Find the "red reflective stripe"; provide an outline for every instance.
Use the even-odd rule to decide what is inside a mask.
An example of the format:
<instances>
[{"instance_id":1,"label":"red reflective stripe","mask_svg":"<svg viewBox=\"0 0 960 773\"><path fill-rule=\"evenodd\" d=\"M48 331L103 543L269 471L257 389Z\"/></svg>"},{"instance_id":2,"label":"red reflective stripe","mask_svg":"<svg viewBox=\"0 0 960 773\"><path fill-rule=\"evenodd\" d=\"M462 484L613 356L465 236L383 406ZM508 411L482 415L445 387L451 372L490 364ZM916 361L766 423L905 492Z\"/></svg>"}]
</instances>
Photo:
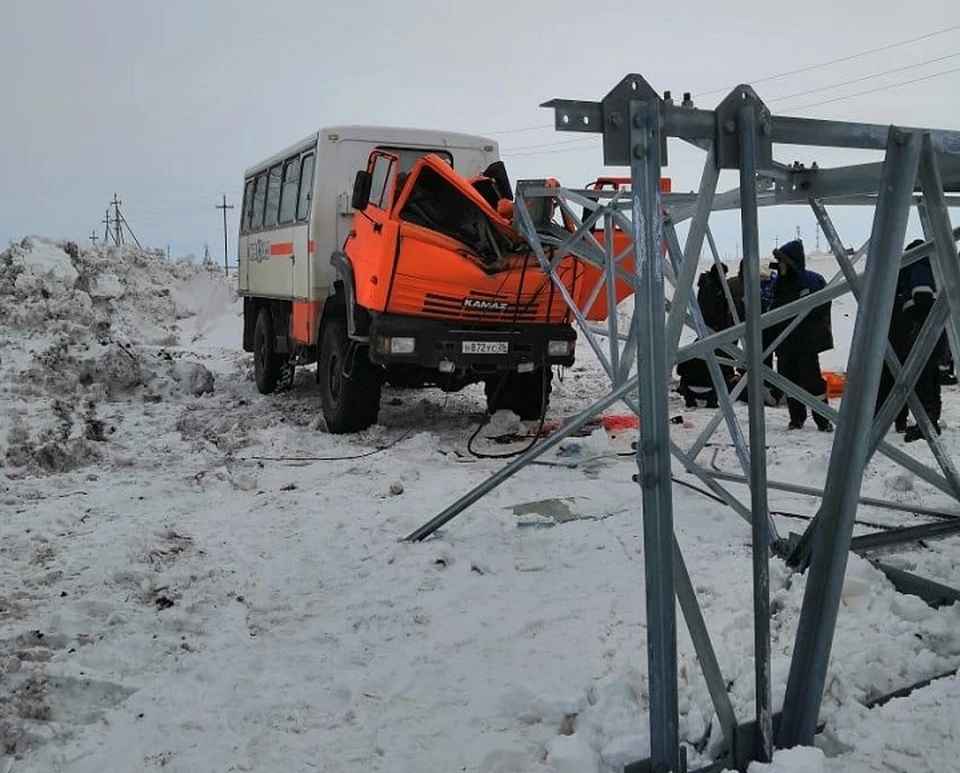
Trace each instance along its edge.
<instances>
[{"instance_id":1,"label":"red reflective stripe","mask_svg":"<svg viewBox=\"0 0 960 773\"><path fill-rule=\"evenodd\" d=\"M279 256L290 255L294 253L294 246L293 242L286 242L282 243L270 244L270 252L271 256Z\"/></svg>"},{"instance_id":2,"label":"red reflective stripe","mask_svg":"<svg viewBox=\"0 0 960 773\"><path fill-rule=\"evenodd\" d=\"M315 244L313 240L309 240L308 243L308 253L312 254L314 252Z\"/></svg>"}]
</instances>

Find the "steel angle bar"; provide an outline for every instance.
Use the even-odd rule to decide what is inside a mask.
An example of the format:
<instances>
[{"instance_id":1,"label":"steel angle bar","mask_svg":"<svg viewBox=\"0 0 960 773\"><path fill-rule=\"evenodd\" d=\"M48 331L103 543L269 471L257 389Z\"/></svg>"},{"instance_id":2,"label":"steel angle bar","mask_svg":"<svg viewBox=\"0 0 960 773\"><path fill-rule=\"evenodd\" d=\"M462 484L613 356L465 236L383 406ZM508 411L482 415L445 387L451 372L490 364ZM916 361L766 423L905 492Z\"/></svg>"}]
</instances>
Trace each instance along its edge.
<instances>
[{"instance_id":1,"label":"steel angle bar","mask_svg":"<svg viewBox=\"0 0 960 773\"><path fill-rule=\"evenodd\" d=\"M630 379L565 423L547 437L465 494L432 519L408 535L405 541L420 541L426 538L536 459L559 444L584 426L594 417L618 402L639 385L639 376Z\"/></svg>"},{"instance_id":2,"label":"steel angle bar","mask_svg":"<svg viewBox=\"0 0 960 773\"><path fill-rule=\"evenodd\" d=\"M629 330L625 340L624 347L621 354L620 369L618 376L618 382L626 379L629 375L636 361L637 340L638 326L638 317L635 311L631 314Z\"/></svg>"},{"instance_id":3,"label":"steel angle bar","mask_svg":"<svg viewBox=\"0 0 960 773\"><path fill-rule=\"evenodd\" d=\"M674 305L668 317L666 331L667 352L672 364L678 346L683 324L683 312L687 305L687 300L692 293L702 247L709 221L713 199L719 177L714 151L711 146L704 164L697 196L697 208L692 219L683 251L683 259L677 279L680 296L674 295Z\"/></svg>"},{"instance_id":4,"label":"steel angle bar","mask_svg":"<svg viewBox=\"0 0 960 773\"><path fill-rule=\"evenodd\" d=\"M800 744L811 745L816 728L828 665L867 450L868 432L874 411L887 330L895 292L898 267L920 155L921 135L890 128L888 133L887 152L880 196L871 234L871 256L868 262L862 305L856 321L851 345L849 394L843 399L828 470L822 507L823 519L813 538L811 561L784 701L784 708L777 745L786 748Z\"/></svg>"},{"instance_id":5,"label":"steel angle bar","mask_svg":"<svg viewBox=\"0 0 960 773\"><path fill-rule=\"evenodd\" d=\"M858 500L860 504L881 509L885 509L948 520L960 520L960 513L953 514L942 511L915 505L900 504L875 498L861 496ZM768 480L768 488L819 498L823 497L824 491L818 488L779 481ZM716 479L745 484L749 482L744 476L734 473L713 469L708 472Z\"/></svg>"},{"instance_id":6,"label":"steel angle bar","mask_svg":"<svg viewBox=\"0 0 960 773\"><path fill-rule=\"evenodd\" d=\"M885 441L881 441L877 448L878 451L952 498L954 498L953 488L947 480L924 465L905 452ZM806 405L809 409L818 411L821 415L837 424L840 419L840 413L835 409L766 366L762 370L765 380L780 388L785 394L793 397Z\"/></svg>"},{"instance_id":7,"label":"steel angle bar","mask_svg":"<svg viewBox=\"0 0 960 773\"><path fill-rule=\"evenodd\" d=\"M828 286L814 294L810 294L799 300L764 313L761 318L764 328L789 319L801 312L809 310L830 300L834 300L849 292L849 286L844 279ZM700 340L683 346L678 349L678 362L696 357L703 357L705 351L720 347L743 336L745 331L745 322L731 327ZM931 240L904 252L898 268L903 268L933 253L936 248ZM960 228L955 228L953 234L955 239L960 238Z\"/></svg>"},{"instance_id":8,"label":"steel angle bar","mask_svg":"<svg viewBox=\"0 0 960 773\"><path fill-rule=\"evenodd\" d=\"M721 411L715 411L713 415L701 432L688 449L688 453L694 458L696 458L716 431L724 417ZM749 383L749 373L744 373L730 392L730 400L735 402L747 387Z\"/></svg>"},{"instance_id":9,"label":"steel angle bar","mask_svg":"<svg viewBox=\"0 0 960 773\"><path fill-rule=\"evenodd\" d=\"M612 216L605 212L603 220L604 234L605 238L604 242L609 265L605 271L607 302L607 317L609 333L608 345L610 352L612 373L611 378L615 387L621 378L620 359L620 351L616 294L616 284L613 259L613 235Z\"/></svg>"},{"instance_id":10,"label":"steel angle bar","mask_svg":"<svg viewBox=\"0 0 960 773\"><path fill-rule=\"evenodd\" d=\"M750 525L752 522L751 512L734 494L717 482L713 473L700 465L674 441L671 441L671 452L675 458L683 464L685 470L696 477L739 516Z\"/></svg>"},{"instance_id":11,"label":"steel angle bar","mask_svg":"<svg viewBox=\"0 0 960 773\"><path fill-rule=\"evenodd\" d=\"M960 500L960 474L940 442L931 419L916 394L915 387L919 377L940 338L948 313L946 298L937 298L905 362L901 366L889 345L887 365L895 379L891 392L883 404L871 430L869 451L871 455L892 424L905 399L909 405L918 424L945 476L954 485L954 495Z\"/></svg>"},{"instance_id":12,"label":"steel angle bar","mask_svg":"<svg viewBox=\"0 0 960 773\"><path fill-rule=\"evenodd\" d=\"M783 116L771 116L771 131L774 142L783 144L884 150L887 146L889 125L834 121ZM901 127L902 131L908 134L920 132L929 132L934 150L941 153L956 154L960 153L960 132L955 131L931 130L914 127Z\"/></svg>"},{"instance_id":13,"label":"steel angle bar","mask_svg":"<svg viewBox=\"0 0 960 773\"><path fill-rule=\"evenodd\" d=\"M728 386L725 381L714 351L709 351L704 358L716 393L722 416L725 420L740 463L745 473L750 470L751 456L735 413ZM688 294L687 302L693 322L694 329L698 336L704 336L708 329L705 324L696 299ZM679 260L679 246L675 229L672 224L667 223L664 229L668 253L674 261ZM776 534L771 520L770 525L772 534Z\"/></svg>"},{"instance_id":14,"label":"steel angle bar","mask_svg":"<svg viewBox=\"0 0 960 773\"><path fill-rule=\"evenodd\" d=\"M727 684L724 678L712 644L680 546L674 537L674 570L677 598L691 637L723 735L729 746L733 747L737 722L736 715L727 688Z\"/></svg>"},{"instance_id":15,"label":"steel angle bar","mask_svg":"<svg viewBox=\"0 0 960 773\"><path fill-rule=\"evenodd\" d=\"M794 317L761 354L761 362L772 354L776 349L793 331L808 314L809 310ZM714 433L723 417L718 411L711 419L691 446L689 451L696 457ZM732 356L735 361L745 366L747 365L747 359L745 354L741 349L730 344L725 344L722 348ZM749 387L749 369L741 377L730 396L731 401L736 400L745 388Z\"/></svg>"},{"instance_id":16,"label":"steel angle bar","mask_svg":"<svg viewBox=\"0 0 960 773\"><path fill-rule=\"evenodd\" d=\"M880 548L885 548L916 541L941 539L960 532L960 518L949 521L939 520L935 522L912 526L890 529L868 534L853 537L851 543L851 550L859 554Z\"/></svg>"},{"instance_id":17,"label":"steel angle bar","mask_svg":"<svg viewBox=\"0 0 960 773\"><path fill-rule=\"evenodd\" d=\"M930 233L936 245L936 250L931 261L938 274L937 278L940 284L941 293L946 295L950 307L949 328L953 346L960 345L960 263L957 250L955 233L951 227L950 217L943 194L943 184L938 160L934 152L932 137L927 133L923 139L923 145L920 167L920 178L924 201L924 207ZM954 356L960 356L960 351L954 350Z\"/></svg>"},{"instance_id":18,"label":"steel angle bar","mask_svg":"<svg viewBox=\"0 0 960 773\"><path fill-rule=\"evenodd\" d=\"M933 240L933 230L932 226L925 202L921 199L916 204L918 213L925 239L929 241ZM955 329L955 325L951 322L946 324L945 328L951 353L960 352L960 340ZM943 288L943 279L938 261L932 260L931 265L938 288Z\"/></svg>"},{"instance_id":19,"label":"steel angle bar","mask_svg":"<svg viewBox=\"0 0 960 773\"><path fill-rule=\"evenodd\" d=\"M885 345L885 358L887 366L895 379L891 392L875 417L870 433L867 456L869 462L906 399L918 422L925 429L924 434L945 477L953 486L955 496L960 497L960 474L934 434L932 424L914 390L917 379L939 336L939 331L942 327L945 310L937 307L938 300L910 354L903 370L889 342ZM846 255L837 231L822 202L812 199L811 206L843 274L855 298L860 301L860 279Z\"/></svg>"},{"instance_id":20,"label":"steel angle bar","mask_svg":"<svg viewBox=\"0 0 960 773\"><path fill-rule=\"evenodd\" d=\"M769 554L777 534L769 512L767 493L765 424L762 379L753 377L748 385L750 463L749 467L751 500L756 721L757 731L755 754L758 760L767 762L772 759L773 742L771 680L769 573ZM763 361L759 264L759 239L756 180L758 151L758 101L743 91L744 102L738 111L737 123L740 155L741 227L744 254L744 293L745 303L747 372L759 374Z\"/></svg>"},{"instance_id":21,"label":"steel angle bar","mask_svg":"<svg viewBox=\"0 0 960 773\"><path fill-rule=\"evenodd\" d=\"M722 268L723 264L716 246L712 232L708 225L705 230L705 233L714 263L717 267L720 277L726 302L735 325L741 322L736 305L729 287L729 283L726 276L726 272Z\"/></svg>"},{"instance_id":22,"label":"steel angle bar","mask_svg":"<svg viewBox=\"0 0 960 773\"><path fill-rule=\"evenodd\" d=\"M608 248L601 244L593 234L592 227L586 230L580 237L580 241L586 241L592 249L596 250L598 255L603 255L605 260L609 260ZM563 215L575 223L578 218L567 203L559 198L557 201ZM598 210L602 217L606 212L616 211L608 204Z\"/></svg>"},{"instance_id":23,"label":"steel angle bar","mask_svg":"<svg viewBox=\"0 0 960 773\"><path fill-rule=\"evenodd\" d=\"M660 176L660 118L658 101L630 101L631 194L633 201L633 237L638 294L636 299L639 318L637 358L640 378L640 435L637 450L638 478L642 493L644 561L646 588L648 677L649 685L651 756L655 766L667 771L680 769L675 595L673 565L673 514L669 423L667 390L668 376L665 345L664 284L660 255L661 235Z\"/></svg>"},{"instance_id":24,"label":"steel angle bar","mask_svg":"<svg viewBox=\"0 0 960 773\"><path fill-rule=\"evenodd\" d=\"M900 593L917 596L934 608L952 605L960 600L960 590L945 585L900 569L874 559L868 559L878 569L886 575Z\"/></svg>"},{"instance_id":25,"label":"steel angle bar","mask_svg":"<svg viewBox=\"0 0 960 773\"><path fill-rule=\"evenodd\" d=\"M543 270L549 274L561 296L567 304L580 326L589 344L611 380L615 377L609 360L596 338L589 328L588 324L566 286L550 268L550 264L539 238L522 194L517 191L515 211L519 220L519 230L533 250Z\"/></svg>"},{"instance_id":26,"label":"steel angle bar","mask_svg":"<svg viewBox=\"0 0 960 773\"><path fill-rule=\"evenodd\" d=\"M595 209L581 222L573 215L573 223L576 229L565 240L556 246L555 250L556 254L551 264L554 269L575 244L583 240L584 236L590 232L593 227L604 215L605 211L605 207L599 207ZM558 199L561 204L562 208L562 201Z\"/></svg>"}]
</instances>

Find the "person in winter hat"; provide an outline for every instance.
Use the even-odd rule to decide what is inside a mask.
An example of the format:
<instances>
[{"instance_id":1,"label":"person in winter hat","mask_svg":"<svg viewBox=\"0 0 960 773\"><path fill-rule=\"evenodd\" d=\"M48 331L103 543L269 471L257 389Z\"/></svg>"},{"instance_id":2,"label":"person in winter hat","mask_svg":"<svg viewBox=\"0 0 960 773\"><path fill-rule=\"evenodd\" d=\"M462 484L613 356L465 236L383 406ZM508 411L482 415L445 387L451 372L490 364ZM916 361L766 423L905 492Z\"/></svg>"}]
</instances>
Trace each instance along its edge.
<instances>
[{"instance_id":1,"label":"person in winter hat","mask_svg":"<svg viewBox=\"0 0 960 773\"><path fill-rule=\"evenodd\" d=\"M733 325L733 319L723 287L723 282L718 264L714 264L708 271L702 273L698 281L697 301L705 323L712 333ZM718 408L718 397L706 361L701 358L694 358L677 364L677 370L680 380L677 390L684 398L686 408L696 408L698 400L705 400L708 408ZM720 365L721 372L728 388L734 376L733 368L726 365ZM727 267L720 262L724 276L727 272ZM724 356L724 352L719 349L714 353L718 356Z\"/></svg>"},{"instance_id":2,"label":"person in winter hat","mask_svg":"<svg viewBox=\"0 0 960 773\"><path fill-rule=\"evenodd\" d=\"M909 355L937 296L937 290L929 258L925 257L899 271L895 298L888 335L890 343L902 366ZM935 431L940 434L941 397L939 364L943 357L944 337L942 335L923 367L913 390L933 424ZM922 437L917 425L907 426L908 409L906 403L901 409L895 421L896 432L903 432L905 442L912 442ZM876 408L878 413L892 388L894 381L892 374L884 364L879 387ZM907 251L924 243L923 239L916 239L906 246Z\"/></svg>"},{"instance_id":3,"label":"person in winter hat","mask_svg":"<svg viewBox=\"0 0 960 773\"><path fill-rule=\"evenodd\" d=\"M778 373L825 403L828 402L826 384L820 369L819 354L833 347L831 315L831 302L827 300L809 312L776 349ZM802 240L793 240L773 250L773 256L778 260L778 275L773 285L770 309L784 306L821 290L827 285L823 276L806 268L806 258ZM787 401L790 418L788 429L801 429L807 417L806 405L789 396ZM813 411L814 421L820 431L830 432L833 428L829 420ZM771 329L771 337L777 337L788 326L790 319Z\"/></svg>"},{"instance_id":4,"label":"person in winter hat","mask_svg":"<svg viewBox=\"0 0 960 773\"><path fill-rule=\"evenodd\" d=\"M745 284L744 265L745 259L741 259L737 275L730 279L728 283L737 314L737 320L742 323L746 319L745 296L746 288ZM777 263L773 262L770 266L760 266L760 287L761 314L769 311L772 298L772 292L777 276ZM782 404L784 397L782 391L765 380L763 386L765 404L772 407ZM767 328L762 331L762 346L765 351L772 342L771 329ZM769 368L773 368L773 353L764 359L763 364ZM748 402L747 390L743 390L739 399L743 402ZM741 368L736 380L747 371Z\"/></svg>"}]
</instances>

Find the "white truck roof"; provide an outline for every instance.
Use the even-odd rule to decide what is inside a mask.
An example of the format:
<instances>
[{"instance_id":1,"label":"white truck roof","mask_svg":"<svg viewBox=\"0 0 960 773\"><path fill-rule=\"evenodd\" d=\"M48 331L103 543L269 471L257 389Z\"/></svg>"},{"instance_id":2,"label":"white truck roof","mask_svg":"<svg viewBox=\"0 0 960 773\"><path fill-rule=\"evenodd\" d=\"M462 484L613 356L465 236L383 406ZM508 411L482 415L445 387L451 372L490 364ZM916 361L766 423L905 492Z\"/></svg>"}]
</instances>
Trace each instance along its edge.
<instances>
[{"instance_id":1,"label":"white truck roof","mask_svg":"<svg viewBox=\"0 0 960 773\"><path fill-rule=\"evenodd\" d=\"M296 152L316 146L318 138L333 142L345 139L370 142L380 145L393 145L433 147L437 148L450 147L476 147L480 144L486 152L498 152L498 145L495 140L479 135L429 129L368 125L338 125L325 127L252 166L245 171L245 178L287 158Z\"/></svg>"}]
</instances>

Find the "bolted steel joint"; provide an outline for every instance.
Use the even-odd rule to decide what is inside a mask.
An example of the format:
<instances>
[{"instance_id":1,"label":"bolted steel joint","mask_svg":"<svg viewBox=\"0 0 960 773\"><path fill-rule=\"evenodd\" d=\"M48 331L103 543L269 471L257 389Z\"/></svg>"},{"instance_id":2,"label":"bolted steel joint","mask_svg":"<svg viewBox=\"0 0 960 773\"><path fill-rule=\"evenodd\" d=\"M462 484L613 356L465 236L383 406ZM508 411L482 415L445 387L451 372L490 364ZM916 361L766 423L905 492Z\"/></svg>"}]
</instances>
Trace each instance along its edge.
<instances>
[{"instance_id":1,"label":"bolted steel joint","mask_svg":"<svg viewBox=\"0 0 960 773\"><path fill-rule=\"evenodd\" d=\"M634 158L640 160L644 159L646 156L646 149L640 144L634 145L633 154Z\"/></svg>"}]
</instances>

